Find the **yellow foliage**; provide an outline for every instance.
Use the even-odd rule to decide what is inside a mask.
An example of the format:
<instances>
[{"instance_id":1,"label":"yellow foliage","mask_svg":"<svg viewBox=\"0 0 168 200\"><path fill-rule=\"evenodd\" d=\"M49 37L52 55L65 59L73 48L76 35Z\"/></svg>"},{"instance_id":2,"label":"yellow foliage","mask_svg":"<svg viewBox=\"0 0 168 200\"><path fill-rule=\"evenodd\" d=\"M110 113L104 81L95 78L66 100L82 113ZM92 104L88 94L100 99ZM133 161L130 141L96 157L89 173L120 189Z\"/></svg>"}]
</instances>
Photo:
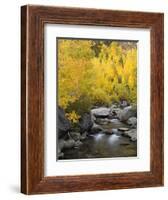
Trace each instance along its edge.
<instances>
[{"instance_id":1,"label":"yellow foliage","mask_svg":"<svg viewBox=\"0 0 168 200\"><path fill-rule=\"evenodd\" d=\"M77 123L79 120L80 117L74 110L70 113L66 113L66 117L73 123Z\"/></svg>"},{"instance_id":2,"label":"yellow foliage","mask_svg":"<svg viewBox=\"0 0 168 200\"><path fill-rule=\"evenodd\" d=\"M60 39L58 41L58 103L66 112L68 117L73 123L77 123L80 117L81 110L82 110L81 106L90 108L91 106L99 104L106 105L110 105L114 101L118 101L124 99L128 100L130 102L135 103L137 96L137 50L136 45L133 45L128 42L127 43L121 42L115 42L113 41L108 44L102 41L97 43L93 40Z\"/></svg>"},{"instance_id":3,"label":"yellow foliage","mask_svg":"<svg viewBox=\"0 0 168 200\"><path fill-rule=\"evenodd\" d=\"M58 41L58 96L59 94L58 100L59 105L65 109L67 108L67 106L73 103L79 99L81 95L83 86L81 85L83 81L89 72L90 68L90 58L94 56L92 51L91 48L92 43L91 41L71 40L65 40L61 39L59 40ZM90 82L86 82L85 86L86 88L89 83Z\"/></svg>"}]
</instances>

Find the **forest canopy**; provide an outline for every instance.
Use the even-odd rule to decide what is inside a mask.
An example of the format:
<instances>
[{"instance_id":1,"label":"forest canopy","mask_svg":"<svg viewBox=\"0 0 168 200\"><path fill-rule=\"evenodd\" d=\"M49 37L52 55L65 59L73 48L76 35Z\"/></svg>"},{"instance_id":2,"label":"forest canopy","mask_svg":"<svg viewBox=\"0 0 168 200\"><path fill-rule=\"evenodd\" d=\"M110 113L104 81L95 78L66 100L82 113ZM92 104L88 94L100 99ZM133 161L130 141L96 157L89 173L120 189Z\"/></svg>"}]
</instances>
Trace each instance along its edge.
<instances>
[{"instance_id":1,"label":"forest canopy","mask_svg":"<svg viewBox=\"0 0 168 200\"><path fill-rule=\"evenodd\" d=\"M95 106L110 106L113 102L118 102L122 100L126 100L130 103L136 103L137 97L137 47L136 42L106 40L72 39L57 39L58 67L58 105L64 109L69 120L73 123L77 123L80 118L85 112L89 112L90 109Z\"/></svg>"}]
</instances>

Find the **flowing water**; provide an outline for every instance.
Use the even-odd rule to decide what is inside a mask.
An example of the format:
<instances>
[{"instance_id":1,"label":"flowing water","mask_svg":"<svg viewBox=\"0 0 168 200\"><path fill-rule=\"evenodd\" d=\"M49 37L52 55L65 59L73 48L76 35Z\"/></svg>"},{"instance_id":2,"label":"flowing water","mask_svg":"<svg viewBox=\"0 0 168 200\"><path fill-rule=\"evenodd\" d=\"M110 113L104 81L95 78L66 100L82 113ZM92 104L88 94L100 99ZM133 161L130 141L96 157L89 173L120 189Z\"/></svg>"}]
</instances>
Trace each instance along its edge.
<instances>
[{"instance_id":1,"label":"flowing water","mask_svg":"<svg viewBox=\"0 0 168 200\"><path fill-rule=\"evenodd\" d=\"M121 135L116 134L108 135L102 132L98 132L100 133L89 135L86 139L82 141L83 143L82 145L77 148L65 149L64 150L64 158L62 159L79 159L98 158L104 158L125 157L136 157L137 155L137 143L135 142L130 141L130 139ZM112 128L118 128L122 126L122 127L126 127L126 125L120 124L116 125L116 124L111 123L106 125L101 125L107 130L108 130Z\"/></svg>"}]
</instances>

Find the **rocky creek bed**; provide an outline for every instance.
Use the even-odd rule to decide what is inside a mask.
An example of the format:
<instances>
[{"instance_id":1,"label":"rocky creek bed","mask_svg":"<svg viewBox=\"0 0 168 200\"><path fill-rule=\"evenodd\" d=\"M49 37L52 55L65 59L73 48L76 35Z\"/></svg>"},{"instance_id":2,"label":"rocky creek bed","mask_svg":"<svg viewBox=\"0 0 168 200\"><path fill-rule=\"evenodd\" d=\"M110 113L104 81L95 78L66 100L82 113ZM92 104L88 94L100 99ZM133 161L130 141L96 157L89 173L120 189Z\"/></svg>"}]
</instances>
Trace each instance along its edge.
<instances>
[{"instance_id":1,"label":"rocky creek bed","mask_svg":"<svg viewBox=\"0 0 168 200\"><path fill-rule=\"evenodd\" d=\"M79 129L74 129L68 120L65 116L64 109L58 108L58 128L57 159L61 160L68 159L77 159L100 158L127 157L135 157L137 154L137 112L136 105L118 104L114 104L110 107L98 107L91 109L89 113L85 113L81 118L79 122Z\"/></svg>"}]
</instances>

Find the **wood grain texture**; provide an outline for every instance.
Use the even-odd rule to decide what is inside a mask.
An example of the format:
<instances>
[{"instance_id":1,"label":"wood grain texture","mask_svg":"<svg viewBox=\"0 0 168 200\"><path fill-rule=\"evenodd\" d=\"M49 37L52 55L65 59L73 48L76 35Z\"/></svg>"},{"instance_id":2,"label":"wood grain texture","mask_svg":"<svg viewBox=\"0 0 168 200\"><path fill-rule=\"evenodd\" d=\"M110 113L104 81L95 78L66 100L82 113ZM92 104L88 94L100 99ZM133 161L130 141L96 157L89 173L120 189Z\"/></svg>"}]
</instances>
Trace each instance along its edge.
<instances>
[{"instance_id":1,"label":"wood grain texture","mask_svg":"<svg viewBox=\"0 0 168 200\"><path fill-rule=\"evenodd\" d=\"M35 6L30 5L21 7L21 93L21 180L21 192L27 194L55 193L60 192L86 191L131 188L142 187L163 186L163 143L164 101L164 86L163 72L164 50L163 52L164 27L163 23L164 17L162 13L149 13L139 12L117 11L92 9L74 8L55 7ZM46 23L55 24L65 24L88 25L115 27L144 28L149 28L151 31L151 137L151 170L148 172L136 172L128 173L106 174L89 175L44 177L44 90L44 26Z\"/></svg>"}]
</instances>

